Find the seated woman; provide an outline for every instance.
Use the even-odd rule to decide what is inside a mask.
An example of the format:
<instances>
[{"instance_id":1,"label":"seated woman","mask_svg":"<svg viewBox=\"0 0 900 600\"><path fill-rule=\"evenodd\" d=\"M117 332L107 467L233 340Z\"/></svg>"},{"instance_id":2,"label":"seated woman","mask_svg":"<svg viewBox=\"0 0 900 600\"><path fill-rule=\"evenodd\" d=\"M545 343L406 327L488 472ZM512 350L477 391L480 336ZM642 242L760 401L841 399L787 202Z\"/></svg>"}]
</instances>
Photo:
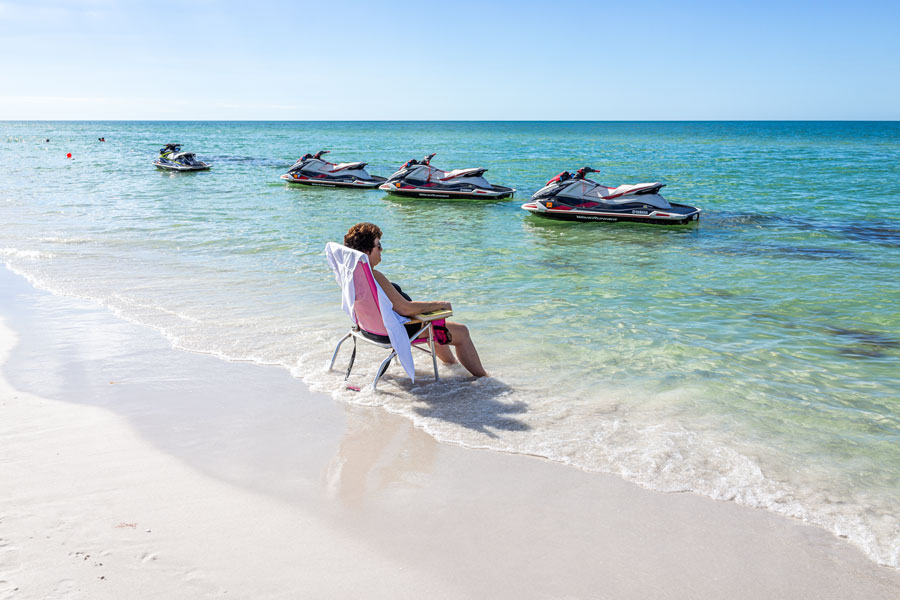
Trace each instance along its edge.
<instances>
[{"instance_id":1,"label":"seated woman","mask_svg":"<svg viewBox=\"0 0 900 600\"><path fill-rule=\"evenodd\" d=\"M419 313L443 309L451 309L450 302L432 302L412 301L400 291L381 273L375 269L382 259L381 231L376 225L369 223L360 223L353 226L344 237L344 245L367 255L374 276L379 285L392 304L395 311L401 315L411 317ZM454 346L460 363L475 377L482 377L487 375L482 365L467 327L459 323L447 321L446 325L451 337L450 345ZM447 364L453 364L457 362L450 348L445 345L436 345L435 349L438 359Z\"/></svg>"}]
</instances>

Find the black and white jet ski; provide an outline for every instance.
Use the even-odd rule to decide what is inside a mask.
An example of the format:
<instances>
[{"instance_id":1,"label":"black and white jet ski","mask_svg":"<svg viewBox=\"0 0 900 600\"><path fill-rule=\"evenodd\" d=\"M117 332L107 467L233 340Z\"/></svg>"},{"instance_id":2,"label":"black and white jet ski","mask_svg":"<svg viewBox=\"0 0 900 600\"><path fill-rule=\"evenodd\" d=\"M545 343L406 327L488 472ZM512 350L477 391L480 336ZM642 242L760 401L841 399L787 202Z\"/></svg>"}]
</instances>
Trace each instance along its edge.
<instances>
[{"instance_id":1,"label":"black and white jet ski","mask_svg":"<svg viewBox=\"0 0 900 600\"><path fill-rule=\"evenodd\" d=\"M314 186L366 188L374 188L387 180L383 177L370 175L365 169L367 162L354 162L333 164L321 158L324 154L330 153L326 149L313 154L306 153L280 178L291 183Z\"/></svg>"},{"instance_id":2,"label":"black and white jet ski","mask_svg":"<svg viewBox=\"0 0 900 600\"><path fill-rule=\"evenodd\" d=\"M167 144L164 148L160 149L160 155L153 163L158 169L177 171L196 171L207 170L211 168L209 164L198 160L193 152L181 152L181 144Z\"/></svg>"},{"instance_id":3,"label":"black and white jet ski","mask_svg":"<svg viewBox=\"0 0 900 600\"><path fill-rule=\"evenodd\" d=\"M394 195L425 198L497 199L511 197L516 189L491 184L483 176L487 168L473 168L444 171L431 166L430 161L434 154L430 154L420 162L414 159L407 162L378 188Z\"/></svg>"},{"instance_id":4,"label":"black and white jet ski","mask_svg":"<svg viewBox=\"0 0 900 600\"><path fill-rule=\"evenodd\" d=\"M628 221L661 224L685 224L699 219L701 209L685 205L670 203L658 193L665 184L657 183L626 184L615 187L602 185L587 178L588 173L598 172L588 166L577 171L574 176L566 170L547 182L546 186L534 193L529 203L523 204L521 208L543 217L575 221Z\"/></svg>"}]
</instances>

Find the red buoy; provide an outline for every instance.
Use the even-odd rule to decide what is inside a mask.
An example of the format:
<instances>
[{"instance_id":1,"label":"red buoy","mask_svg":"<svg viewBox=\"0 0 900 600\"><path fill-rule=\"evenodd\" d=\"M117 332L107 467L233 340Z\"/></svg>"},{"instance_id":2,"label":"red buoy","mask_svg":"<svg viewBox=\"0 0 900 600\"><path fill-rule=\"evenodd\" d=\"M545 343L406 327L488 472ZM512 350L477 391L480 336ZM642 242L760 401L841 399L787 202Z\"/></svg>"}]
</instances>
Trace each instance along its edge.
<instances>
[{"instance_id":1,"label":"red buoy","mask_svg":"<svg viewBox=\"0 0 900 600\"><path fill-rule=\"evenodd\" d=\"M66 156L67 159L71 159L72 158L72 154L71 153L67 153Z\"/></svg>"}]
</instances>

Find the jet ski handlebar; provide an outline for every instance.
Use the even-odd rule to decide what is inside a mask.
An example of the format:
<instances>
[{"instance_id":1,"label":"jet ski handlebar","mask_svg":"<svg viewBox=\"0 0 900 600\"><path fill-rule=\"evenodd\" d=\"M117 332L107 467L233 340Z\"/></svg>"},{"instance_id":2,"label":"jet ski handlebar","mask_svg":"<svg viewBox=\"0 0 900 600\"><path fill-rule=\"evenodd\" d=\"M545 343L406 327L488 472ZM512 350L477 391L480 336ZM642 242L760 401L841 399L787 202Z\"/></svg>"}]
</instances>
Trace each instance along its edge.
<instances>
[{"instance_id":1,"label":"jet ski handlebar","mask_svg":"<svg viewBox=\"0 0 900 600\"><path fill-rule=\"evenodd\" d=\"M331 152L328 150L319 150L314 156L313 154L313 158L317 159L321 158L321 156Z\"/></svg>"},{"instance_id":2,"label":"jet ski handlebar","mask_svg":"<svg viewBox=\"0 0 900 600\"><path fill-rule=\"evenodd\" d=\"M415 159L411 159L405 163L401 168L401 170L409 168L413 166L420 165L430 166L430 161L437 153L433 153L423 158L421 161Z\"/></svg>"},{"instance_id":3,"label":"jet ski handlebar","mask_svg":"<svg viewBox=\"0 0 900 600\"><path fill-rule=\"evenodd\" d=\"M575 179L583 179L590 173L600 172L599 170L588 167L583 167L576 172Z\"/></svg>"}]
</instances>

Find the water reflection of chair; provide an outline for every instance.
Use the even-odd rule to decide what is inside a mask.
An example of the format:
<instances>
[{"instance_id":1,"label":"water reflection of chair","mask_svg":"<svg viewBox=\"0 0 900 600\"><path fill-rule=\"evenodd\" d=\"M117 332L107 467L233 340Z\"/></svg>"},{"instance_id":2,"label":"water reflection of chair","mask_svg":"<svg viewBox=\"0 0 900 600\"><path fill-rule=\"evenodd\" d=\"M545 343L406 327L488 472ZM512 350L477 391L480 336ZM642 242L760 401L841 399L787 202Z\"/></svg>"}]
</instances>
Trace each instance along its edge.
<instances>
[{"instance_id":1,"label":"water reflection of chair","mask_svg":"<svg viewBox=\"0 0 900 600\"><path fill-rule=\"evenodd\" d=\"M414 368L411 349L416 348L431 355L436 381L440 379L434 349L434 325L444 325L447 312L442 313L440 318L431 318L427 315L416 315L415 319L406 319L394 311L390 302L374 278L366 255L362 253L335 243L329 243L325 250L335 275L343 290L343 306L355 324L338 342L328 369L332 369L341 346L347 339L353 339L353 349L345 379L349 378L356 356L356 341L360 340L390 351L379 367L372 384L374 390L380 378L386 371L392 359L397 357L410 377L414 382Z\"/></svg>"}]
</instances>

